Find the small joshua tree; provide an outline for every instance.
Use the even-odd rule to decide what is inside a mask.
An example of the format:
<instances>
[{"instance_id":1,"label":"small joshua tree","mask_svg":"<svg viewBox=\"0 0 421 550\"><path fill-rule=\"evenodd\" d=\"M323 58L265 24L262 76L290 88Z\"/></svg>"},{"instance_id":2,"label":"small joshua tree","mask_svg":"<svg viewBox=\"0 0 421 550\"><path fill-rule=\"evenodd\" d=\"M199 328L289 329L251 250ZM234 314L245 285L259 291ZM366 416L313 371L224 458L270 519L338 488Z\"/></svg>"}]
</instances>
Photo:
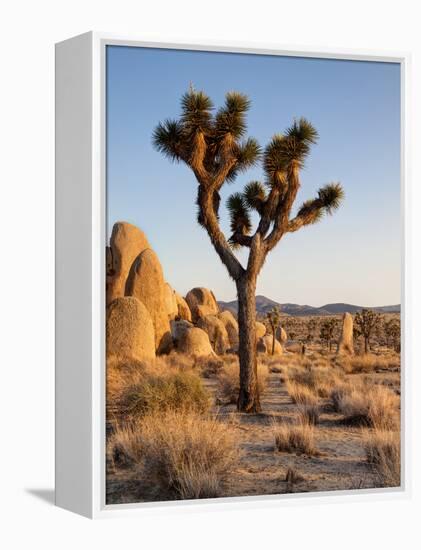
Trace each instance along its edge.
<instances>
[{"instance_id":1,"label":"small joshua tree","mask_svg":"<svg viewBox=\"0 0 421 550\"><path fill-rule=\"evenodd\" d=\"M212 101L204 92L195 90L191 87L181 98L181 115L179 120L165 120L156 127L153 137L154 147L173 161L183 162L194 172L198 185L197 189L198 223L204 227L215 250L236 285L238 300L240 390L237 406L240 411L258 413L261 409L257 381L256 320L255 295L257 279L267 256L285 235L317 222L327 213L332 213L339 205L343 196L343 191L339 183L330 183L319 189L316 198L304 202L292 218L291 213L300 185L300 172L310 151L311 145L317 142L318 136L316 129L304 118L294 122L283 134L275 134L263 151L254 138L245 139L246 129L246 114L251 105L247 96L237 92L227 92L224 105L214 113ZM264 172L264 182L254 181L248 183L242 191L232 194L227 201L231 224L231 236L227 239L219 226L220 192L223 185L234 181L238 175L257 163L261 158ZM248 258L244 267L233 252L241 246L249 250ZM257 217L257 225L253 228L251 215L253 211Z\"/></svg>"},{"instance_id":2,"label":"small joshua tree","mask_svg":"<svg viewBox=\"0 0 421 550\"><path fill-rule=\"evenodd\" d=\"M309 343L313 341L314 339L315 334L317 326L317 321L314 319L310 319L307 323L307 332L306 341Z\"/></svg>"},{"instance_id":3,"label":"small joshua tree","mask_svg":"<svg viewBox=\"0 0 421 550\"><path fill-rule=\"evenodd\" d=\"M362 311L355 314L354 322L355 326L355 334L363 336L364 340L364 353L367 354L370 347L370 339L380 319L380 315L372 310L368 309L362 309Z\"/></svg>"},{"instance_id":4,"label":"small joshua tree","mask_svg":"<svg viewBox=\"0 0 421 550\"><path fill-rule=\"evenodd\" d=\"M325 341L330 352L332 348L332 339L333 341L335 331L337 327L337 319L331 318L324 321L321 326L320 333L320 338Z\"/></svg>"},{"instance_id":5,"label":"small joshua tree","mask_svg":"<svg viewBox=\"0 0 421 550\"><path fill-rule=\"evenodd\" d=\"M271 328L272 334L272 347L271 354L274 355L275 347L276 332L280 324L281 314L280 316L280 311L278 307L274 307L273 309L266 314L266 318Z\"/></svg>"},{"instance_id":6,"label":"small joshua tree","mask_svg":"<svg viewBox=\"0 0 421 550\"><path fill-rule=\"evenodd\" d=\"M400 352L400 336L401 332L400 323L400 319L393 318L389 320L384 324L384 330L386 337L388 347L392 341L392 345L395 351Z\"/></svg>"}]
</instances>

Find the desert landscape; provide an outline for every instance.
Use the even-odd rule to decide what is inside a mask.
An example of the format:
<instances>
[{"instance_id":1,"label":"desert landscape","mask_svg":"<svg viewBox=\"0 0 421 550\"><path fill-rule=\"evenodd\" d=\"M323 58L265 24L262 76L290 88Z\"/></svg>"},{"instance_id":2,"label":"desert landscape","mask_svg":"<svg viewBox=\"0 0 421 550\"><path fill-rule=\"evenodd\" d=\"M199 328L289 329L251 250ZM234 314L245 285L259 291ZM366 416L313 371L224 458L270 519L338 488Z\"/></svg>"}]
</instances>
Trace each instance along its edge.
<instances>
[{"instance_id":1,"label":"desert landscape","mask_svg":"<svg viewBox=\"0 0 421 550\"><path fill-rule=\"evenodd\" d=\"M391 65L367 64L219 53L112 48L108 50L106 309L107 416L106 503L112 504L400 487L400 414L401 368L399 198L399 76Z\"/></svg>"},{"instance_id":2,"label":"desert landscape","mask_svg":"<svg viewBox=\"0 0 421 550\"><path fill-rule=\"evenodd\" d=\"M261 399L261 412L255 413L239 412L237 405L239 391L238 324L235 313L235 303L219 304L211 289L196 287L183 298L166 281L159 259L152 249L145 234L135 226L122 222L114 225L107 255L107 504L121 503L338 490L350 490L400 486L400 315L397 306L382 309L312 315L305 308L274 306L271 300L258 297L256 326L258 383ZM336 309L354 309L347 304L335 304Z\"/></svg>"}]
</instances>

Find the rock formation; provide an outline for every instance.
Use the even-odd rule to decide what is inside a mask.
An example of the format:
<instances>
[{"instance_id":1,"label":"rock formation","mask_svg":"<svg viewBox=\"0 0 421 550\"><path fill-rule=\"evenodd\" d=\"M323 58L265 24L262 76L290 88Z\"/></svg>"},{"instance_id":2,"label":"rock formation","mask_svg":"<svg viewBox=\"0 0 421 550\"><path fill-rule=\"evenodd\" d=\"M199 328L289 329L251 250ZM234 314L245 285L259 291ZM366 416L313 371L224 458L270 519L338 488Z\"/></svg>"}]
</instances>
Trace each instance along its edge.
<instances>
[{"instance_id":1,"label":"rock formation","mask_svg":"<svg viewBox=\"0 0 421 550\"><path fill-rule=\"evenodd\" d=\"M205 288L197 287L189 291L185 298L191 312L193 322L196 323L199 319L207 316L208 315L215 315L219 313L219 307L214 296L213 292Z\"/></svg>"},{"instance_id":2,"label":"rock formation","mask_svg":"<svg viewBox=\"0 0 421 550\"><path fill-rule=\"evenodd\" d=\"M257 351L261 353L265 353L271 355L272 353L273 338L272 335L266 335L258 340L257 345ZM282 346L279 341L275 337L275 342L274 355L283 355L283 350Z\"/></svg>"},{"instance_id":3,"label":"rock formation","mask_svg":"<svg viewBox=\"0 0 421 550\"><path fill-rule=\"evenodd\" d=\"M347 312L343 316L343 321L341 335L338 344L337 354L341 354L354 355L353 338L353 319L351 314Z\"/></svg>"},{"instance_id":4,"label":"rock formation","mask_svg":"<svg viewBox=\"0 0 421 550\"><path fill-rule=\"evenodd\" d=\"M135 226L126 222L118 222L114 224L110 240L110 245L106 251L107 277L106 275L107 305L111 303L115 298L124 296L127 277L134 260L141 252L150 247L149 243L144 233Z\"/></svg>"},{"instance_id":5,"label":"rock formation","mask_svg":"<svg viewBox=\"0 0 421 550\"><path fill-rule=\"evenodd\" d=\"M169 320L175 319L178 314L178 307L176 298L175 293L169 283L165 283L164 290L164 294L167 312Z\"/></svg>"},{"instance_id":6,"label":"rock formation","mask_svg":"<svg viewBox=\"0 0 421 550\"><path fill-rule=\"evenodd\" d=\"M181 333L178 343L178 352L196 356L204 356L215 355L208 337L207 333L201 329L196 327L194 327Z\"/></svg>"},{"instance_id":7,"label":"rock formation","mask_svg":"<svg viewBox=\"0 0 421 550\"><path fill-rule=\"evenodd\" d=\"M224 324L217 316L213 315L206 315L208 316L198 319L197 326L206 332L209 338L211 344L215 352L219 355L225 354L230 347L230 342L227 331Z\"/></svg>"},{"instance_id":8,"label":"rock formation","mask_svg":"<svg viewBox=\"0 0 421 550\"><path fill-rule=\"evenodd\" d=\"M125 292L126 296L133 296L139 299L145 306L149 312L153 323L155 334L155 344L157 353L165 353L169 352L172 346L172 340L169 321L167 312L165 294L165 283L162 268L158 258L154 251L148 248L139 254L133 263L128 276Z\"/></svg>"},{"instance_id":9,"label":"rock formation","mask_svg":"<svg viewBox=\"0 0 421 550\"><path fill-rule=\"evenodd\" d=\"M262 323L257 321L256 324L256 339L258 340L264 336L265 336L266 332L266 326Z\"/></svg>"},{"instance_id":10,"label":"rock formation","mask_svg":"<svg viewBox=\"0 0 421 550\"><path fill-rule=\"evenodd\" d=\"M276 331L276 337L283 346L286 342L287 342L288 338L286 331L282 327L278 327L278 328Z\"/></svg>"},{"instance_id":11,"label":"rock formation","mask_svg":"<svg viewBox=\"0 0 421 550\"><path fill-rule=\"evenodd\" d=\"M153 323L150 314L144 305L136 297L124 297L116 299L112 302L107 310L106 335L106 345L107 357L113 357L117 359L132 360L149 360L155 358L155 340Z\"/></svg>"},{"instance_id":12,"label":"rock formation","mask_svg":"<svg viewBox=\"0 0 421 550\"><path fill-rule=\"evenodd\" d=\"M229 310L225 310L220 312L217 317L221 320L224 325L228 335L230 345L230 349L237 352L239 343L239 334L238 323L233 314Z\"/></svg>"},{"instance_id":13,"label":"rock formation","mask_svg":"<svg viewBox=\"0 0 421 550\"><path fill-rule=\"evenodd\" d=\"M189 330L194 327L194 325L188 321L184 320L171 320L170 323L172 337L175 345L177 347L182 334L188 330Z\"/></svg>"},{"instance_id":14,"label":"rock formation","mask_svg":"<svg viewBox=\"0 0 421 550\"><path fill-rule=\"evenodd\" d=\"M178 310L177 315L180 319L185 320L190 322L192 321L192 317L190 309L186 301L179 293L175 292L175 296Z\"/></svg>"}]
</instances>

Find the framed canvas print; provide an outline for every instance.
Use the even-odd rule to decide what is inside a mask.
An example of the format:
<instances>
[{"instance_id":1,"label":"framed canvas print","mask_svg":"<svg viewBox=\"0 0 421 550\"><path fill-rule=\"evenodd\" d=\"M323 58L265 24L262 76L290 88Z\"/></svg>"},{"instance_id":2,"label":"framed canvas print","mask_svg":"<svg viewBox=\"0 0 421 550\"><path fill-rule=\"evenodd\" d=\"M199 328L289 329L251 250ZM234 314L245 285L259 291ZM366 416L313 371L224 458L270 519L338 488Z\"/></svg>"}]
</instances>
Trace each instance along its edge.
<instances>
[{"instance_id":1,"label":"framed canvas print","mask_svg":"<svg viewBox=\"0 0 421 550\"><path fill-rule=\"evenodd\" d=\"M173 504L244 505L259 500L278 503L304 495L323 499L392 497L407 491L405 424L407 373L404 282L405 128L406 57L221 45L153 44L89 32L56 45L56 504L90 517Z\"/></svg>"}]
</instances>

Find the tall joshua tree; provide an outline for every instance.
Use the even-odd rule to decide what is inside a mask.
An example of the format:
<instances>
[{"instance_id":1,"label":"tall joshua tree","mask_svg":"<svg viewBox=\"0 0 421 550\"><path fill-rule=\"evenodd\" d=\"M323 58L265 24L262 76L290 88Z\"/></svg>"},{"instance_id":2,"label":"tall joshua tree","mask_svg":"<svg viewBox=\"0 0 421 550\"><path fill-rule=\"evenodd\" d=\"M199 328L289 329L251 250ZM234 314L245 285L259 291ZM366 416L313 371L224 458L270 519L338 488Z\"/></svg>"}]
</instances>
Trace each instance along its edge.
<instances>
[{"instance_id":1,"label":"tall joshua tree","mask_svg":"<svg viewBox=\"0 0 421 550\"><path fill-rule=\"evenodd\" d=\"M317 196L301 205L293 218L290 214L300 186L299 175L312 144L316 143L318 136L316 129L304 118L294 122L283 134L275 134L263 151L255 139L250 137L246 139L246 114L251 105L247 96L237 92L227 92L224 106L215 112L210 98L203 91L196 91L191 87L181 98L181 117L177 120L164 120L154 130L153 141L155 148L173 161L185 163L194 172L198 185L197 192L198 222L206 230L216 252L236 285L238 300L240 390L237 406L240 411L258 413L261 409L257 381L256 335L255 324L256 320L255 295L257 278L268 253L276 246L283 236L320 220L324 213L330 213L338 207L343 196L342 187L337 183L331 183L319 189ZM221 229L219 221L220 192L223 185L234 181L238 175L263 159L264 182L253 181L247 184L242 191L232 194L227 201L231 224L231 234L227 240ZM250 249L245 267L236 257L235 249L241 247ZM251 212L257 214L257 225L253 228Z\"/></svg>"}]
</instances>

